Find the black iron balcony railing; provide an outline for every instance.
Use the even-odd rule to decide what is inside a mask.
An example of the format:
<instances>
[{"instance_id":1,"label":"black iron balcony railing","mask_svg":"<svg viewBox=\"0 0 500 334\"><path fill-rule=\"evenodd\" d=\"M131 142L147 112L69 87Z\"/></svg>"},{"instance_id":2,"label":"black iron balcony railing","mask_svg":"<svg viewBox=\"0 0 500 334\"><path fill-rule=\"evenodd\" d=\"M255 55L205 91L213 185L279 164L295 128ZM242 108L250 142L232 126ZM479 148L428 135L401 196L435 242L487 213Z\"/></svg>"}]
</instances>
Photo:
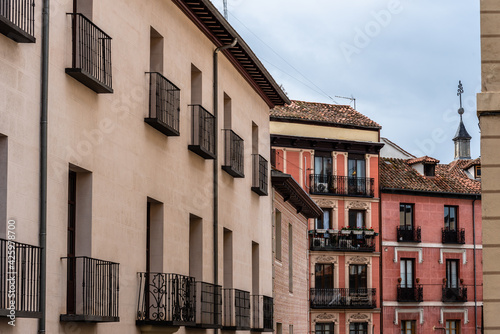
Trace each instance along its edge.
<instances>
[{"instance_id":1,"label":"black iron balcony railing","mask_svg":"<svg viewBox=\"0 0 500 334\"><path fill-rule=\"evenodd\" d=\"M113 262L101 260L84 256L77 257L68 257L64 258L67 263L67 306L66 313L60 316L60 321L81 322L119 322L119 264Z\"/></svg>"},{"instance_id":2,"label":"black iron balcony railing","mask_svg":"<svg viewBox=\"0 0 500 334\"><path fill-rule=\"evenodd\" d=\"M164 134L168 136L180 136L179 127L180 101L180 89L161 74L157 72L148 72L149 76L149 117L145 118L145 122Z\"/></svg>"},{"instance_id":3,"label":"black iron balcony railing","mask_svg":"<svg viewBox=\"0 0 500 334\"><path fill-rule=\"evenodd\" d=\"M421 227L403 226L398 226L397 229L397 240L401 242L421 242Z\"/></svg>"},{"instance_id":4,"label":"black iron balcony railing","mask_svg":"<svg viewBox=\"0 0 500 334\"><path fill-rule=\"evenodd\" d=\"M442 301L445 302L467 302L468 298L467 297L467 287L461 286L454 288L443 286L442 291Z\"/></svg>"},{"instance_id":5,"label":"black iron balcony railing","mask_svg":"<svg viewBox=\"0 0 500 334\"><path fill-rule=\"evenodd\" d=\"M325 194L334 195L353 196L374 197L374 178L354 177L340 176L334 175L312 174L310 176L310 183L309 185L311 194Z\"/></svg>"},{"instance_id":6,"label":"black iron balcony railing","mask_svg":"<svg viewBox=\"0 0 500 334\"><path fill-rule=\"evenodd\" d=\"M224 290L223 315L223 329L232 330L250 330L250 293L246 291L236 289L226 288Z\"/></svg>"},{"instance_id":7,"label":"black iron balcony railing","mask_svg":"<svg viewBox=\"0 0 500 334\"><path fill-rule=\"evenodd\" d=\"M39 247L21 243L10 240L0 239L0 316L6 316L11 314L11 311L15 312L15 317L26 317L37 318L41 317L40 306L40 257L41 251Z\"/></svg>"},{"instance_id":8,"label":"black iron balcony railing","mask_svg":"<svg viewBox=\"0 0 500 334\"><path fill-rule=\"evenodd\" d=\"M465 244L465 228L453 230L443 228L442 231L442 243L444 243Z\"/></svg>"},{"instance_id":9,"label":"black iron balcony railing","mask_svg":"<svg viewBox=\"0 0 500 334\"><path fill-rule=\"evenodd\" d=\"M222 328L222 286L204 282L196 282L196 326L204 329L213 328Z\"/></svg>"},{"instance_id":10,"label":"black iron balcony railing","mask_svg":"<svg viewBox=\"0 0 500 334\"><path fill-rule=\"evenodd\" d=\"M188 149L199 155L205 159L215 159L215 126L216 124L214 116L200 105L191 105L192 109L192 135L191 140L192 144L188 146Z\"/></svg>"},{"instance_id":11,"label":"black iron balcony railing","mask_svg":"<svg viewBox=\"0 0 500 334\"><path fill-rule=\"evenodd\" d=\"M268 162L265 158L258 154L252 154L253 163L252 180L252 190L256 193L261 196L268 196Z\"/></svg>"},{"instance_id":12,"label":"black iron balcony railing","mask_svg":"<svg viewBox=\"0 0 500 334\"><path fill-rule=\"evenodd\" d=\"M416 284L415 283L413 287L402 287L400 283L397 286L397 301L400 302L422 302L423 300L423 286L420 284Z\"/></svg>"},{"instance_id":13,"label":"black iron balcony railing","mask_svg":"<svg viewBox=\"0 0 500 334\"><path fill-rule=\"evenodd\" d=\"M224 132L225 147L224 158L224 164L221 168L234 177L240 178L244 177L244 140L231 130L227 129Z\"/></svg>"},{"instance_id":14,"label":"black iron balcony railing","mask_svg":"<svg viewBox=\"0 0 500 334\"><path fill-rule=\"evenodd\" d=\"M78 13L69 13L72 17L72 64L71 68L66 68L66 73L74 78L97 93L112 93L112 77L111 54L111 37L99 28L90 20L82 14Z\"/></svg>"},{"instance_id":15,"label":"black iron balcony railing","mask_svg":"<svg viewBox=\"0 0 500 334\"><path fill-rule=\"evenodd\" d=\"M310 291L310 302L311 308L322 309L339 308L346 309L369 308L376 308L376 289L374 288L366 289L368 288L361 289L339 288L324 289L312 288Z\"/></svg>"},{"instance_id":16,"label":"black iron balcony railing","mask_svg":"<svg viewBox=\"0 0 500 334\"><path fill-rule=\"evenodd\" d=\"M34 26L35 20L34 16L35 8L35 0L2 0L0 3L0 32L9 38L19 43L34 43L36 40L34 36Z\"/></svg>"},{"instance_id":17,"label":"black iron balcony railing","mask_svg":"<svg viewBox=\"0 0 500 334\"><path fill-rule=\"evenodd\" d=\"M351 231L347 232L350 234L344 234L341 230L340 232L322 233L312 230L314 231L309 231L310 250L317 251L351 251L370 252L374 252L376 243L375 238L376 234L372 232L361 232L361 234L355 234Z\"/></svg>"},{"instance_id":18,"label":"black iron balcony railing","mask_svg":"<svg viewBox=\"0 0 500 334\"><path fill-rule=\"evenodd\" d=\"M273 332L273 298L267 296L257 295L252 296L252 330L262 332Z\"/></svg>"},{"instance_id":19,"label":"black iron balcony railing","mask_svg":"<svg viewBox=\"0 0 500 334\"><path fill-rule=\"evenodd\" d=\"M138 307L136 323L138 325L180 326L195 326L196 295L195 278L183 275L164 273L144 273L139 273L139 290Z\"/></svg>"}]
</instances>

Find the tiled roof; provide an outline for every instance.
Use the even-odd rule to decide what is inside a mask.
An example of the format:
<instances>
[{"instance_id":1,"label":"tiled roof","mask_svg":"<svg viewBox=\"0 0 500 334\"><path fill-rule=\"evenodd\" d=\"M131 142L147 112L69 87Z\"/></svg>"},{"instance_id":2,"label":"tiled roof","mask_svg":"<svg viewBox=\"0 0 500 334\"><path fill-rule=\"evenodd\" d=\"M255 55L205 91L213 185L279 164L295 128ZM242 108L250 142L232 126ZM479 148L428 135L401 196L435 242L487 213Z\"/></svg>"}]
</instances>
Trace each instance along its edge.
<instances>
[{"instance_id":1,"label":"tiled roof","mask_svg":"<svg viewBox=\"0 0 500 334\"><path fill-rule=\"evenodd\" d=\"M407 163L410 165L421 163L438 164L440 161L434 158L426 156L425 156L417 158L408 160Z\"/></svg>"},{"instance_id":2,"label":"tiled roof","mask_svg":"<svg viewBox=\"0 0 500 334\"><path fill-rule=\"evenodd\" d=\"M271 118L275 118L291 120L312 121L333 124L345 125L380 129L381 126L364 115L360 113L351 107L346 105L340 105L292 100L290 105L282 106L276 106L270 113Z\"/></svg>"},{"instance_id":3,"label":"tiled roof","mask_svg":"<svg viewBox=\"0 0 500 334\"><path fill-rule=\"evenodd\" d=\"M481 159L480 157L472 160L466 160L469 161L468 163L463 166L463 169L469 169L471 167L475 165L480 165L481 163Z\"/></svg>"},{"instance_id":4,"label":"tiled roof","mask_svg":"<svg viewBox=\"0 0 500 334\"><path fill-rule=\"evenodd\" d=\"M441 193L474 194L481 194L481 181L470 179L463 169L467 165L473 160L467 159L454 161L449 164L436 164L435 177L426 177L417 172L409 163L410 160L389 158L382 158L379 160L380 170L380 184L382 189L412 190L417 191Z\"/></svg>"}]
</instances>

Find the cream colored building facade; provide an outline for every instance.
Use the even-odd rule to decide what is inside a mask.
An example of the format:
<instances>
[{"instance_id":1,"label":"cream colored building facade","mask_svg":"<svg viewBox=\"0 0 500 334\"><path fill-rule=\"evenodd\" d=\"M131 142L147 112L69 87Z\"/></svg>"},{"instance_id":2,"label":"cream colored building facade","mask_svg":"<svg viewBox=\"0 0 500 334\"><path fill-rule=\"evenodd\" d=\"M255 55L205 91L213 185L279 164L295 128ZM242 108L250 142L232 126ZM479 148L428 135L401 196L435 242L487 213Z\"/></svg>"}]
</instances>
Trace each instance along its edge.
<instances>
[{"instance_id":1,"label":"cream colored building facade","mask_svg":"<svg viewBox=\"0 0 500 334\"><path fill-rule=\"evenodd\" d=\"M18 277L17 284L33 285L33 290L18 291L18 299L37 300L40 291L46 290L45 333L197 333L212 332L212 328L264 330L262 296L272 297L272 196L264 196L269 187L268 161L270 153L269 108L289 101L249 48L208 0L90 1L52 0L50 10L50 33L49 50L46 286L37 286L41 258L39 248L27 246L34 257L19 265L30 277ZM9 239L8 231L15 229L15 242L39 246L39 194L41 42L42 0L35 0L33 10L34 32L5 32L0 37L0 236L3 249ZM0 334L36 333L43 308L18 304L15 328L8 317L0 319ZM1 296L0 313L9 315L5 296ZM232 43L237 38L235 45L214 55L215 48ZM17 34L29 39L27 44L15 41ZM2 288L8 285L3 277Z\"/></svg>"},{"instance_id":2,"label":"cream colored building facade","mask_svg":"<svg viewBox=\"0 0 500 334\"><path fill-rule=\"evenodd\" d=\"M498 205L500 197L500 156L499 152L500 142L500 58L499 54L500 48L500 3L492 0L481 0L481 70L482 88L481 92L477 97L477 105L481 131L481 163L483 172L482 181L483 261L484 301L484 334L500 333L500 319L498 315L500 311L500 264L498 260L500 252L500 236L499 232L500 220L500 209Z\"/></svg>"}]
</instances>

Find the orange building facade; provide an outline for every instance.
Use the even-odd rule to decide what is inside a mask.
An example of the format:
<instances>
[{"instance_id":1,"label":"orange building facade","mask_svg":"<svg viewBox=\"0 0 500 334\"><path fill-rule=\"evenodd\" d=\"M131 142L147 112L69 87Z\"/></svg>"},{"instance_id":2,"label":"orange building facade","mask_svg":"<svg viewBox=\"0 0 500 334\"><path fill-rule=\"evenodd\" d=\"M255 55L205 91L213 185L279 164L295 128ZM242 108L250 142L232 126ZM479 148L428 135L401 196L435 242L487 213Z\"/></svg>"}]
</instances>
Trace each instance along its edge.
<instances>
[{"instance_id":1,"label":"orange building facade","mask_svg":"<svg viewBox=\"0 0 500 334\"><path fill-rule=\"evenodd\" d=\"M381 320L380 313L380 267L379 230L379 182L378 171L379 151L382 146L379 142L379 125L348 106L292 101L291 106L274 108L271 114L272 165L277 169L293 176L324 212L319 219L310 219L308 223L308 270L307 274L309 313L309 332L319 334L347 333L362 334L380 333Z\"/></svg>"}]
</instances>

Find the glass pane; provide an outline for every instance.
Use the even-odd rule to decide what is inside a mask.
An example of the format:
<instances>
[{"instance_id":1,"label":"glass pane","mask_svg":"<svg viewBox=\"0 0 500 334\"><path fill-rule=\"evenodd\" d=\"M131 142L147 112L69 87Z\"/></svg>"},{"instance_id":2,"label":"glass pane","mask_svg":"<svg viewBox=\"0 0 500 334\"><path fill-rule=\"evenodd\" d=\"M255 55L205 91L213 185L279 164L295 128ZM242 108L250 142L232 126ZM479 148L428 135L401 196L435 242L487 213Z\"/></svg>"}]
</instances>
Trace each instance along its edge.
<instances>
[{"instance_id":1,"label":"glass pane","mask_svg":"<svg viewBox=\"0 0 500 334\"><path fill-rule=\"evenodd\" d=\"M325 229L329 229L330 227L330 213L328 209L324 209L323 214L323 228Z\"/></svg>"},{"instance_id":2,"label":"glass pane","mask_svg":"<svg viewBox=\"0 0 500 334\"><path fill-rule=\"evenodd\" d=\"M357 160L357 177L363 177L363 179L366 175L365 170L365 160Z\"/></svg>"},{"instance_id":3,"label":"glass pane","mask_svg":"<svg viewBox=\"0 0 500 334\"><path fill-rule=\"evenodd\" d=\"M450 230L456 230L456 209L455 207L451 207L449 208L450 222L450 227L449 225Z\"/></svg>"},{"instance_id":4,"label":"glass pane","mask_svg":"<svg viewBox=\"0 0 500 334\"><path fill-rule=\"evenodd\" d=\"M413 265L411 260L407 260L406 262L407 268L407 272L406 270L407 275L406 279L408 288L412 288L413 286L413 275L412 268L413 270Z\"/></svg>"},{"instance_id":5,"label":"glass pane","mask_svg":"<svg viewBox=\"0 0 500 334\"><path fill-rule=\"evenodd\" d=\"M364 213L358 211L356 214L356 227L361 228L365 227L364 226Z\"/></svg>"},{"instance_id":6,"label":"glass pane","mask_svg":"<svg viewBox=\"0 0 500 334\"><path fill-rule=\"evenodd\" d=\"M413 226L412 221L412 207L411 205L407 205L406 208L406 225L408 230L411 226Z\"/></svg>"},{"instance_id":7,"label":"glass pane","mask_svg":"<svg viewBox=\"0 0 500 334\"><path fill-rule=\"evenodd\" d=\"M445 229L449 228L449 207L446 207L445 205L444 210L444 225Z\"/></svg>"},{"instance_id":8,"label":"glass pane","mask_svg":"<svg viewBox=\"0 0 500 334\"><path fill-rule=\"evenodd\" d=\"M400 263L400 276L402 280L401 282L401 286L402 288L406 288L406 279L405 281L406 275L406 269L405 260L401 260Z\"/></svg>"},{"instance_id":9,"label":"glass pane","mask_svg":"<svg viewBox=\"0 0 500 334\"><path fill-rule=\"evenodd\" d=\"M318 156L315 156L315 161L314 165L315 169L314 170L315 174L322 174L322 170L323 166L322 161L322 157Z\"/></svg>"},{"instance_id":10,"label":"glass pane","mask_svg":"<svg viewBox=\"0 0 500 334\"><path fill-rule=\"evenodd\" d=\"M405 224L405 206L402 204L400 204L400 226L404 226Z\"/></svg>"},{"instance_id":11,"label":"glass pane","mask_svg":"<svg viewBox=\"0 0 500 334\"><path fill-rule=\"evenodd\" d=\"M356 160L348 160L348 176L353 177L357 176L356 167Z\"/></svg>"}]
</instances>

